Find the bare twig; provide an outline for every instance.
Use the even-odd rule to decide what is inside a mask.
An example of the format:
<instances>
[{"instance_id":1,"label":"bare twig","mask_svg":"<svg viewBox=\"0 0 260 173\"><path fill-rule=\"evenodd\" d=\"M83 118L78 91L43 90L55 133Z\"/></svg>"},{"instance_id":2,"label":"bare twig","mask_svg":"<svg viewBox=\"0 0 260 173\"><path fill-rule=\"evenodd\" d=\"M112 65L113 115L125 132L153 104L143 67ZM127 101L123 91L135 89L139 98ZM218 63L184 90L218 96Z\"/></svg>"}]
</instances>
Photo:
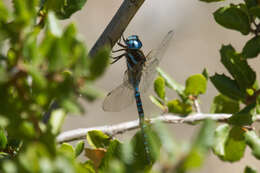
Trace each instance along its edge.
<instances>
[{"instance_id":1,"label":"bare twig","mask_svg":"<svg viewBox=\"0 0 260 173\"><path fill-rule=\"evenodd\" d=\"M111 47L112 48L116 42L120 37L134 16L145 0L124 0L124 1L113 18L104 31L95 44L90 51L89 55L92 57L102 48L107 45Z\"/></svg>"},{"instance_id":2,"label":"bare twig","mask_svg":"<svg viewBox=\"0 0 260 173\"><path fill-rule=\"evenodd\" d=\"M133 120L135 121L131 121L118 124L114 125L108 125L95 127L87 128L81 128L68 131L61 133L57 138L57 142L59 143L72 141L82 139L84 139L89 131L95 130L99 130L109 135L110 136L115 136L115 135L123 133L127 131L133 130L139 128L139 121L137 120ZM186 117L182 117L175 115L165 115L154 118L149 119L148 121L152 124L156 122L171 123L171 124L184 123L192 123L210 118L211 119L221 122L223 122L232 116L230 115L232 114L207 114L197 113ZM256 116L256 121L260 121L260 115Z\"/></svg>"},{"instance_id":3,"label":"bare twig","mask_svg":"<svg viewBox=\"0 0 260 173\"><path fill-rule=\"evenodd\" d=\"M199 104L198 99L195 99L193 102L194 107L196 112L199 113L201 113L201 109Z\"/></svg>"}]
</instances>

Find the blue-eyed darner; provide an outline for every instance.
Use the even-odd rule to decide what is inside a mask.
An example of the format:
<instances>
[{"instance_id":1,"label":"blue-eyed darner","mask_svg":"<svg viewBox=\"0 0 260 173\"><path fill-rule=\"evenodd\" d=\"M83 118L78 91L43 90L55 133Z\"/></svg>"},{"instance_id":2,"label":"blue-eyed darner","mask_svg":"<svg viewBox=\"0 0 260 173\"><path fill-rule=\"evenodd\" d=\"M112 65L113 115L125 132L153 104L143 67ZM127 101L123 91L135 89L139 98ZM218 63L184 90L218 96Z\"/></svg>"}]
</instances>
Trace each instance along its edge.
<instances>
[{"instance_id":1,"label":"blue-eyed darner","mask_svg":"<svg viewBox=\"0 0 260 173\"><path fill-rule=\"evenodd\" d=\"M144 113L140 93L144 93L149 87L152 83L156 75L156 69L173 35L173 31L169 31L162 41L159 45L157 49L152 50L146 57L141 49L142 43L139 39L137 35L130 36L126 39L122 36L125 45L121 43L121 38L117 44L122 48L118 50L111 52L113 53L117 52L124 51L124 53L118 56L113 58L115 60L111 63L114 63L123 57L126 57L127 70L125 72L124 76L123 83L109 93L105 99L103 103L103 109L106 111L110 111L114 112L122 110L133 103L135 98L139 116L139 120L141 131L143 137L146 154L149 160L149 149L148 145L144 131L145 127L144 118Z\"/></svg>"}]
</instances>

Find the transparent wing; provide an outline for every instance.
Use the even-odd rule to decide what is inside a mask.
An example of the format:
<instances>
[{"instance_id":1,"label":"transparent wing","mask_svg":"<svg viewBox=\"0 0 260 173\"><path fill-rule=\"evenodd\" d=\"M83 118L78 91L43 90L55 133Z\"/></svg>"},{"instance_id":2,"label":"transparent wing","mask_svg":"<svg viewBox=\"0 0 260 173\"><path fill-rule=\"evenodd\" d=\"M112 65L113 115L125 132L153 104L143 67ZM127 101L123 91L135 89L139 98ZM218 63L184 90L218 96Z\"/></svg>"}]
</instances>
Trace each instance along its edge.
<instances>
[{"instance_id":1,"label":"transparent wing","mask_svg":"<svg viewBox=\"0 0 260 173\"><path fill-rule=\"evenodd\" d=\"M150 86L156 76L156 68L159 64L160 60L162 59L167 48L174 34L174 33L172 30L167 33L167 34L157 48L157 49L152 50L147 56L146 58L146 62L143 70L141 79L140 84L140 88L141 92L146 92L147 90Z\"/></svg>"},{"instance_id":2,"label":"transparent wing","mask_svg":"<svg viewBox=\"0 0 260 173\"><path fill-rule=\"evenodd\" d=\"M103 110L106 111L114 112L118 112L124 109L133 103L134 99L134 90L132 86L129 82L128 79L127 72L125 72L123 84L112 90L106 97L103 103Z\"/></svg>"}]
</instances>

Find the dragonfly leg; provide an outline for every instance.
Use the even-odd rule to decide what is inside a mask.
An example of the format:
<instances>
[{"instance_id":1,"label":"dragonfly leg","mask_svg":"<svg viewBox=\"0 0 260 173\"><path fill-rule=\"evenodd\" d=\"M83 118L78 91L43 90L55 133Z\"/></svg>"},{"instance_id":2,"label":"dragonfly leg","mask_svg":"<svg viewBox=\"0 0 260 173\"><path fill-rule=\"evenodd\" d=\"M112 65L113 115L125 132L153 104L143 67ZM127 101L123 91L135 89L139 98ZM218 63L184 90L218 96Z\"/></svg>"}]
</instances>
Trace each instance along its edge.
<instances>
[{"instance_id":1,"label":"dragonfly leg","mask_svg":"<svg viewBox=\"0 0 260 173\"><path fill-rule=\"evenodd\" d=\"M113 50L110 52L114 53L122 51L125 51L127 49L119 49L117 50Z\"/></svg>"},{"instance_id":2,"label":"dragonfly leg","mask_svg":"<svg viewBox=\"0 0 260 173\"><path fill-rule=\"evenodd\" d=\"M116 57L111 57L115 60L110 64L113 64L123 57L124 56L128 55L125 53Z\"/></svg>"},{"instance_id":3,"label":"dragonfly leg","mask_svg":"<svg viewBox=\"0 0 260 173\"><path fill-rule=\"evenodd\" d=\"M122 44L123 43L118 42L117 44L121 47L123 47L125 49L128 47Z\"/></svg>"},{"instance_id":4,"label":"dragonfly leg","mask_svg":"<svg viewBox=\"0 0 260 173\"><path fill-rule=\"evenodd\" d=\"M126 40L123 34L122 33L122 37L125 44L126 44Z\"/></svg>"}]
</instances>

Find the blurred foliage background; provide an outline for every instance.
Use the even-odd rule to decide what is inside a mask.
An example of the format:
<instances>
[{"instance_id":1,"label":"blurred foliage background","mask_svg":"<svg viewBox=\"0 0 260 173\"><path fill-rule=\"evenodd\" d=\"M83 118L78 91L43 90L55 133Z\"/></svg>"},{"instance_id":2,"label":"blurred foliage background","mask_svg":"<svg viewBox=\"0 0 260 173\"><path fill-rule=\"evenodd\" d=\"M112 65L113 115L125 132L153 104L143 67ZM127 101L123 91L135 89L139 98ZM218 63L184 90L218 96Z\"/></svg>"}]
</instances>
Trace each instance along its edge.
<instances>
[{"instance_id":1,"label":"blurred foliage background","mask_svg":"<svg viewBox=\"0 0 260 173\"><path fill-rule=\"evenodd\" d=\"M116 123L137 118L136 108L132 106L120 113L106 113L101 109L102 98L90 104L95 98L101 98L104 94L99 88L108 91L121 83L125 65L124 61L119 62L109 68L104 72L109 63L109 51L105 49L101 50L95 58L89 60L87 53L121 4L119 0L105 1L82 0L54 1L25 1L13 0L12 3L1 0L0 5L0 86L1 90L0 111L0 126L1 170L5 172L94 172L95 168L102 172L116 172L144 170L145 162L142 143L139 134L128 133L118 136L124 143L111 139L101 132L95 131L87 135L88 144L81 159L76 158L81 154L86 146L82 141L73 147L67 143L57 146L55 142L56 135L62 130ZM237 52L242 52L245 44L253 35L246 36L250 31L243 14L250 8L258 5L256 0L247 1L247 9L234 5L235 17L242 18L241 25L232 24L227 26L225 22L225 10L220 11L213 17L212 13L222 6L239 2L229 1L208 4L198 1L189 2L165 0L163 2L152 0L144 3L133 20L125 31L125 35L135 34L139 35L144 45L144 53L149 52L168 31L173 28L175 32L175 36L161 65L165 72L160 73L162 77L157 79L155 85L161 86L161 82L167 82L165 71L186 88L181 98L187 98L180 101L175 100L166 102L170 112L185 114L192 112L187 101L189 95L197 96L207 92L199 98L203 112L216 112L237 113L239 109L237 100L246 103L246 95L254 91L246 90L254 88L255 74L242 62L237 62L250 80L242 80L241 75L236 77L237 72L236 68L232 68L228 62L221 62L220 58L231 57L236 60ZM159 159L161 164L154 164L154 171L161 172L174 170L181 172L203 166L198 172L242 171L253 172L247 165L260 169L257 159L259 155L259 138L256 133L250 131L246 133L237 125L250 125L255 105L247 108L228 122L234 126L224 125L216 127L215 122L209 120L200 125L170 125L168 130L160 124L156 124L151 130L147 130L152 151L151 156L152 160ZM220 74L224 73L229 77L234 77L237 83L241 82L235 97L218 85L218 81L225 80L221 75L213 76L216 72ZM144 96L146 117L158 115L162 111L153 105L148 96ZM52 112L51 118L46 125L42 119L43 115L54 101L58 101L60 108ZM255 57L260 51L249 45L248 52L243 51L243 57ZM226 96L221 95L215 98L218 92L206 76L200 75L205 67L217 89ZM258 75L259 62L255 58L248 62ZM157 96L164 100L164 87L157 87L156 92ZM166 87L166 94L168 98L177 98L177 94ZM201 85L194 90L193 79L199 80ZM258 16L258 8L251 10L250 15ZM247 144L253 150L252 156L249 149L244 153ZM239 115L245 115L248 119L240 121ZM217 106L230 105L227 110ZM165 151L158 155L160 146ZM213 152L205 159L211 147ZM225 29L219 25L239 31ZM175 109L176 105L186 109ZM84 112L86 116L75 116ZM86 156L92 160L86 162ZM215 106L211 106L213 98ZM208 84L207 91L204 86ZM131 158L133 151L135 157ZM145 167L148 171L150 166ZM227 45L231 43L233 47ZM71 116L66 116L68 112Z\"/></svg>"}]
</instances>

